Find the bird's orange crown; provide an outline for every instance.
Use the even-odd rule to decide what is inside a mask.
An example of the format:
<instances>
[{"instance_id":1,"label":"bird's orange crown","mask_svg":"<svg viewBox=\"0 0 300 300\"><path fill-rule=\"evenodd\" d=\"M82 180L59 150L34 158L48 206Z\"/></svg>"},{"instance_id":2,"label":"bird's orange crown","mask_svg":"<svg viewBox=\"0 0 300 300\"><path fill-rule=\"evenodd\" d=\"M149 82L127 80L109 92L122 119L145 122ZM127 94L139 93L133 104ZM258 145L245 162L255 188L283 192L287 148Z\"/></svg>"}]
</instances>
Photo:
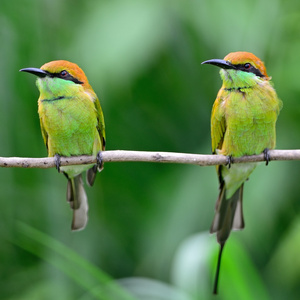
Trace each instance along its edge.
<instances>
[{"instance_id":1,"label":"bird's orange crown","mask_svg":"<svg viewBox=\"0 0 300 300\"><path fill-rule=\"evenodd\" d=\"M50 73L55 74L62 72L63 70L67 71L70 75L80 81L84 87L89 88L91 88L87 78L85 74L81 68L76 64L65 60L55 60L57 61L52 61L45 64L41 67L41 69Z\"/></svg>"},{"instance_id":2,"label":"bird's orange crown","mask_svg":"<svg viewBox=\"0 0 300 300\"><path fill-rule=\"evenodd\" d=\"M224 59L225 61L229 61L231 64L236 65L241 65L246 63L250 63L261 72L261 74L268 78L267 72L263 62L257 57L253 54L249 52L232 52L225 56Z\"/></svg>"}]
</instances>

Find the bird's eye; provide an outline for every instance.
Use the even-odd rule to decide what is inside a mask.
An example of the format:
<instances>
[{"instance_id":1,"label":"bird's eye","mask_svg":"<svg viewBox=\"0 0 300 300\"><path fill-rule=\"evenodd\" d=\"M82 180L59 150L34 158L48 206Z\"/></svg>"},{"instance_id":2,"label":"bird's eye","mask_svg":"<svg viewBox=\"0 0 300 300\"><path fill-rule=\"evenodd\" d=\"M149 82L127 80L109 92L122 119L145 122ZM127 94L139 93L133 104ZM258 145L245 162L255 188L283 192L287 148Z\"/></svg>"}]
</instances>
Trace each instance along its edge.
<instances>
[{"instance_id":1,"label":"bird's eye","mask_svg":"<svg viewBox=\"0 0 300 300\"><path fill-rule=\"evenodd\" d=\"M60 72L60 77L66 77L68 74L69 73L65 70L64 70Z\"/></svg>"},{"instance_id":2,"label":"bird's eye","mask_svg":"<svg viewBox=\"0 0 300 300\"><path fill-rule=\"evenodd\" d=\"M250 63L246 63L245 65L244 63L244 67L247 71L247 69L250 69L251 65Z\"/></svg>"}]
</instances>

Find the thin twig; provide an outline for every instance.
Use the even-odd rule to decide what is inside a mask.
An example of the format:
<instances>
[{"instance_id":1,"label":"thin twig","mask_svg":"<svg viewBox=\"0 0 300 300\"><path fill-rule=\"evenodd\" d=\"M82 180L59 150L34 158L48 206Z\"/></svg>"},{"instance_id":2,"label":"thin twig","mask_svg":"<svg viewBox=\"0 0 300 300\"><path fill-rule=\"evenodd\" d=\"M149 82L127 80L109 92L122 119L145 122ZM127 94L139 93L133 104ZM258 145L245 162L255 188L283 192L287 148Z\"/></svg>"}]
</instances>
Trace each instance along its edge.
<instances>
[{"instance_id":1,"label":"thin twig","mask_svg":"<svg viewBox=\"0 0 300 300\"><path fill-rule=\"evenodd\" d=\"M131 151L121 150L114 150L112 151L106 151L102 152L102 158L104 163L111 162L146 162L169 163L191 164L203 166L223 165L227 163L227 157L220 155L213 155L193 154L166 152ZM0 167L5 167L9 168L13 167L22 168L50 168L55 167L55 160L53 157L37 158L5 157L0 157ZM300 160L300 150L270 150L270 161L279 160ZM85 164L92 164L96 163L96 157L90 156L75 156L71 157L61 157L61 166ZM245 156L238 158L233 158L233 163L259 162L264 161L264 154L258 154L260 155Z\"/></svg>"}]
</instances>

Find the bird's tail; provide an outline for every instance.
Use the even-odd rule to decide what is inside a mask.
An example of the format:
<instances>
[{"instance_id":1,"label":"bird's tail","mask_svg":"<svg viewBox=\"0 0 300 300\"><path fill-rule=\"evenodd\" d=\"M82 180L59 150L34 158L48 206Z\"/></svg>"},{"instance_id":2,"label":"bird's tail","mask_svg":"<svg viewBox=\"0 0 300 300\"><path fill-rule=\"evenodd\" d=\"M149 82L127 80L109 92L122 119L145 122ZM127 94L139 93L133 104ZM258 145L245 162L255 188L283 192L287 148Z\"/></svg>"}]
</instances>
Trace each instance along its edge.
<instances>
[{"instance_id":1,"label":"bird's tail","mask_svg":"<svg viewBox=\"0 0 300 300\"><path fill-rule=\"evenodd\" d=\"M96 164L86 172L86 179L89 186L93 186L96 176L97 172L101 172L103 169L103 162L101 152L100 150L97 155L97 164ZM104 151L104 148L103 149Z\"/></svg>"},{"instance_id":2,"label":"bird's tail","mask_svg":"<svg viewBox=\"0 0 300 300\"><path fill-rule=\"evenodd\" d=\"M93 186L97 173L98 170L100 172L103 168L102 169L98 169L97 165L94 165L93 167L87 170L86 175L86 180L89 186Z\"/></svg>"},{"instance_id":3,"label":"bird's tail","mask_svg":"<svg viewBox=\"0 0 300 300\"><path fill-rule=\"evenodd\" d=\"M226 199L226 195L225 184L223 180L220 186L220 193L216 205L216 210L215 215L210 231L212 233L216 232L218 241L220 245L220 249L219 254L216 273L213 293L217 295L218 281L222 254L225 243L230 234L231 230L239 230L244 228L244 222L242 206L243 190L243 183L238 190L228 199Z\"/></svg>"},{"instance_id":4,"label":"bird's tail","mask_svg":"<svg viewBox=\"0 0 300 300\"><path fill-rule=\"evenodd\" d=\"M83 184L81 174L78 175L72 178L68 178L67 196L67 200L70 204L70 206L73 210L72 230L82 230L86 226L88 218L87 214L88 210L88 201L86 193Z\"/></svg>"},{"instance_id":5,"label":"bird's tail","mask_svg":"<svg viewBox=\"0 0 300 300\"><path fill-rule=\"evenodd\" d=\"M244 228L244 222L242 205L243 193L243 183L237 190L229 199L226 199L226 194L225 185L223 181L220 187L220 193L216 205L216 210L215 215L210 231L212 233L216 232L217 236L218 242L221 243L226 241L232 229L235 230L239 230Z\"/></svg>"}]
</instances>

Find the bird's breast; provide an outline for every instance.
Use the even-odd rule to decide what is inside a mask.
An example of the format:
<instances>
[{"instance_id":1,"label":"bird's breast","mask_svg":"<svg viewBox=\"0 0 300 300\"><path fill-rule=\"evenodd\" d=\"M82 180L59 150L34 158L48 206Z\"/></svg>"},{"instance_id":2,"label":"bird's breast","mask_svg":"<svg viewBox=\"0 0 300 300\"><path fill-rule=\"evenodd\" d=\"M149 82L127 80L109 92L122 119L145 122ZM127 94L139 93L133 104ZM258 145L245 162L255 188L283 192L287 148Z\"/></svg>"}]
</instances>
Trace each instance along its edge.
<instances>
[{"instance_id":1,"label":"bird's breast","mask_svg":"<svg viewBox=\"0 0 300 300\"><path fill-rule=\"evenodd\" d=\"M274 91L275 90L263 90L259 88L246 88L241 90L227 91L223 96L223 102L221 103L225 116L226 124L226 128L223 145L221 150L222 154L237 156L257 154L261 153L266 147L271 149L275 147L275 125L279 109L279 101Z\"/></svg>"},{"instance_id":2,"label":"bird's breast","mask_svg":"<svg viewBox=\"0 0 300 300\"><path fill-rule=\"evenodd\" d=\"M65 156L88 154L93 154L93 147L95 139L97 136L97 120L95 108L92 101L69 96L70 97L64 97L60 96L52 99L39 99L39 110L38 108L42 130L46 131L49 156L52 156L58 154Z\"/></svg>"}]
</instances>

